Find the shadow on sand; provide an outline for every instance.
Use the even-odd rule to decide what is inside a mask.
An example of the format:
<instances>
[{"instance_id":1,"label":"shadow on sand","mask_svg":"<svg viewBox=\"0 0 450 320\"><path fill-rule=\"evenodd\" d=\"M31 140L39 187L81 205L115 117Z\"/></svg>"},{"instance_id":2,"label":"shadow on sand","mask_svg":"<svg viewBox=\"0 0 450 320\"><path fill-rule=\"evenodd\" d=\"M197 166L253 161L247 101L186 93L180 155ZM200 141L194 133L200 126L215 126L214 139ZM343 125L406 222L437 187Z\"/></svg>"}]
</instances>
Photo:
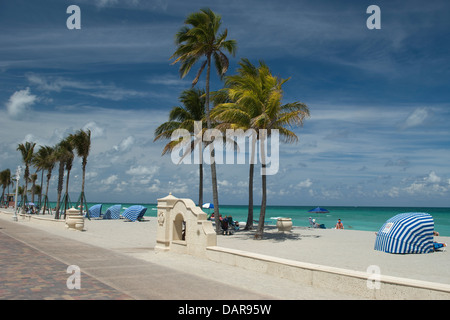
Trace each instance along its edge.
<instances>
[{"instance_id":1,"label":"shadow on sand","mask_svg":"<svg viewBox=\"0 0 450 320\"><path fill-rule=\"evenodd\" d=\"M279 232L275 226L265 226L263 236L260 242L265 240L273 242L282 242L288 240L300 240L307 237L317 238L321 237L320 235L308 234L302 231L308 230L308 228L294 228L289 232ZM250 230L240 230L229 236L245 240L249 239L254 240L256 232L256 228Z\"/></svg>"}]
</instances>

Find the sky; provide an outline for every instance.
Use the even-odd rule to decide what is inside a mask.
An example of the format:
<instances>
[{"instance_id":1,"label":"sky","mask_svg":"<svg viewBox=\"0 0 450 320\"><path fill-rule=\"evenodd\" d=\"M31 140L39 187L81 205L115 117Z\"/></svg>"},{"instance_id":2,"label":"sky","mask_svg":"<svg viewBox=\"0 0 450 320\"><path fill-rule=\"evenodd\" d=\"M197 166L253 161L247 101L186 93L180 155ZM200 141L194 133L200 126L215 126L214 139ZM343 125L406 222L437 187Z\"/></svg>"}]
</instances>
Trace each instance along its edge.
<instances>
[{"instance_id":1,"label":"sky","mask_svg":"<svg viewBox=\"0 0 450 320\"><path fill-rule=\"evenodd\" d=\"M222 29L227 29L229 39L235 39L238 47L235 58L231 56L228 75L235 74L240 58L247 58L256 65L262 59L276 76L290 79L284 85L283 103L299 101L309 106L310 115L301 127L292 128L299 138L298 144L280 144L279 153L280 162L278 174L267 176L268 205L331 206L433 206L450 207L450 62L450 3L446 1L424 1L238 0L217 1L123 0L24 0L10 1L0 0L0 171L9 168L13 173L22 162L16 146L27 141L36 142L36 150L43 145L53 146L68 135L80 129L91 129L92 139L86 177L87 202L153 203L170 193L181 198L198 199L198 166L194 164L174 164L168 155L160 156L166 141L153 142L155 127L168 120L169 111L179 104L179 93L189 88L199 66L195 66L187 77L180 79L177 66L169 59L175 50L174 36L189 13L208 7L222 16ZM217 164L219 204L248 204L248 164ZM75 201L81 190L81 160L76 157L70 177L70 197ZM81 29L69 29L65 23L72 14L65 11L71 4L80 7ZM375 3L380 9L380 29L369 29L366 22L373 15L365 10ZM204 202L212 202L210 167L204 165ZM261 201L261 178L257 165L254 184L256 206ZM57 172L55 168L50 186L50 201L56 201ZM224 85L213 71L211 89L218 90ZM205 87L204 75L197 86Z\"/></svg>"}]
</instances>

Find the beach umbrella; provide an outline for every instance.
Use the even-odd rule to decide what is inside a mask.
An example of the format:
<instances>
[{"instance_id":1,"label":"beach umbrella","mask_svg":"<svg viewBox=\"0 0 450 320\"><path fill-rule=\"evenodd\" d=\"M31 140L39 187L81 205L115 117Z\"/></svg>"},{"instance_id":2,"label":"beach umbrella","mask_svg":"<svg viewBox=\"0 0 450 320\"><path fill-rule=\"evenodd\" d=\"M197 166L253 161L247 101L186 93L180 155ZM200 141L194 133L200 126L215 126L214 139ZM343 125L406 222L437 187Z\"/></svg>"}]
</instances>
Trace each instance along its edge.
<instances>
[{"instance_id":1,"label":"beach umbrella","mask_svg":"<svg viewBox=\"0 0 450 320\"><path fill-rule=\"evenodd\" d=\"M144 215L147 209L146 207L139 205L134 205L129 207L123 212L122 217L123 215L123 217L132 221L140 220Z\"/></svg>"},{"instance_id":2,"label":"beach umbrella","mask_svg":"<svg viewBox=\"0 0 450 320\"><path fill-rule=\"evenodd\" d=\"M310 210L307 212L316 213L328 213L330 212L326 209L320 207L316 207L316 208Z\"/></svg>"},{"instance_id":3,"label":"beach umbrella","mask_svg":"<svg viewBox=\"0 0 450 320\"><path fill-rule=\"evenodd\" d=\"M429 253L434 251L433 240L434 222L432 216L427 213L404 213L396 215L385 222L378 232L376 237L374 249L380 251L391 253L403 254L410 253Z\"/></svg>"},{"instance_id":4,"label":"beach umbrella","mask_svg":"<svg viewBox=\"0 0 450 320\"><path fill-rule=\"evenodd\" d=\"M35 206L35 203L31 202L28 202L27 205L30 206Z\"/></svg>"},{"instance_id":5,"label":"beach umbrella","mask_svg":"<svg viewBox=\"0 0 450 320\"><path fill-rule=\"evenodd\" d=\"M102 204L97 204L92 206L88 209L88 211L89 217L94 218L99 218L101 214L102 208Z\"/></svg>"},{"instance_id":6,"label":"beach umbrella","mask_svg":"<svg viewBox=\"0 0 450 320\"><path fill-rule=\"evenodd\" d=\"M103 219L119 219L120 217L120 213L122 206L123 205L117 204L119 205L114 205L108 208L105 213L103 217Z\"/></svg>"},{"instance_id":7,"label":"beach umbrella","mask_svg":"<svg viewBox=\"0 0 450 320\"><path fill-rule=\"evenodd\" d=\"M213 203L204 203L202 206L202 208L208 208L209 209L214 208L214 207Z\"/></svg>"}]
</instances>

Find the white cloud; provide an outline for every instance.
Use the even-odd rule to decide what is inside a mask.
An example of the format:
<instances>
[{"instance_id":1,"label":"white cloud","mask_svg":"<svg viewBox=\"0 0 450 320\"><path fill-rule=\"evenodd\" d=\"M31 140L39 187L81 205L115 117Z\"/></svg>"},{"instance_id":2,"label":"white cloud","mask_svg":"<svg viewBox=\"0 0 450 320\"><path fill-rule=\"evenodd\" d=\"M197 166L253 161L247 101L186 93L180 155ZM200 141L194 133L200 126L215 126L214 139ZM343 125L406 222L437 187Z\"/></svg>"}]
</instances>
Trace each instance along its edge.
<instances>
[{"instance_id":1,"label":"white cloud","mask_svg":"<svg viewBox=\"0 0 450 320\"><path fill-rule=\"evenodd\" d=\"M88 171L90 172L86 172L85 176L86 180L94 178L98 176L98 173L94 171Z\"/></svg>"},{"instance_id":2,"label":"white cloud","mask_svg":"<svg viewBox=\"0 0 450 320\"><path fill-rule=\"evenodd\" d=\"M30 89L27 88L23 90L17 91L11 96L6 104L8 114L11 118L16 119L20 118L20 116L24 115L27 110L38 100L37 96L30 93Z\"/></svg>"},{"instance_id":3,"label":"white cloud","mask_svg":"<svg viewBox=\"0 0 450 320\"><path fill-rule=\"evenodd\" d=\"M160 180L158 179L154 179L154 183L146 189L150 192L159 192L160 190Z\"/></svg>"},{"instance_id":4,"label":"white cloud","mask_svg":"<svg viewBox=\"0 0 450 320\"><path fill-rule=\"evenodd\" d=\"M402 127L404 129L414 127L420 125L428 118L429 114L428 110L425 108L417 108L408 117L405 121Z\"/></svg>"},{"instance_id":5,"label":"white cloud","mask_svg":"<svg viewBox=\"0 0 450 320\"><path fill-rule=\"evenodd\" d=\"M35 85L40 90L48 92L59 92L63 90L68 90L75 91L81 94L108 100L117 101L123 100L127 98L146 96L146 93L136 91L136 90L120 88L113 84L105 84L100 81L80 81L59 77L42 76L34 73L28 73L26 76L30 84Z\"/></svg>"},{"instance_id":6,"label":"white cloud","mask_svg":"<svg viewBox=\"0 0 450 320\"><path fill-rule=\"evenodd\" d=\"M129 136L123 140L117 145L113 146L113 149L117 151L123 152L129 150L135 142L135 138L133 136Z\"/></svg>"},{"instance_id":7,"label":"white cloud","mask_svg":"<svg viewBox=\"0 0 450 320\"><path fill-rule=\"evenodd\" d=\"M309 178L297 184L297 187L302 188L307 188L311 187L313 183L312 182Z\"/></svg>"},{"instance_id":8,"label":"white cloud","mask_svg":"<svg viewBox=\"0 0 450 320\"><path fill-rule=\"evenodd\" d=\"M89 129L91 132L91 139L98 138L104 136L104 129L99 126L98 125L95 121L92 121L83 126L83 130L85 130Z\"/></svg>"},{"instance_id":9,"label":"white cloud","mask_svg":"<svg viewBox=\"0 0 450 320\"><path fill-rule=\"evenodd\" d=\"M441 180L441 178L437 176L435 172L433 171L431 171L428 176L428 177L425 178L426 181L432 183L439 183Z\"/></svg>"},{"instance_id":10,"label":"white cloud","mask_svg":"<svg viewBox=\"0 0 450 320\"><path fill-rule=\"evenodd\" d=\"M110 185L116 183L118 179L118 176L116 175L112 175L107 178L101 181L102 184L105 185Z\"/></svg>"},{"instance_id":11,"label":"white cloud","mask_svg":"<svg viewBox=\"0 0 450 320\"><path fill-rule=\"evenodd\" d=\"M157 172L158 168L159 167L153 166L149 168L144 166L139 165L139 166L134 167L130 167L130 169L126 171L127 174L132 175L152 175Z\"/></svg>"},{"instance_id":12,"label":"white cloud","mask_svg":"<svg viewBox=\"0 0 450 320\"><path fill-rule=\"evenodd\" d=\"M218 183L218 185L226 187L229 186L231 186L231 183L226 180L221 180L220 182L220 180L216 183Z\"/></svg>"}]
</instances>

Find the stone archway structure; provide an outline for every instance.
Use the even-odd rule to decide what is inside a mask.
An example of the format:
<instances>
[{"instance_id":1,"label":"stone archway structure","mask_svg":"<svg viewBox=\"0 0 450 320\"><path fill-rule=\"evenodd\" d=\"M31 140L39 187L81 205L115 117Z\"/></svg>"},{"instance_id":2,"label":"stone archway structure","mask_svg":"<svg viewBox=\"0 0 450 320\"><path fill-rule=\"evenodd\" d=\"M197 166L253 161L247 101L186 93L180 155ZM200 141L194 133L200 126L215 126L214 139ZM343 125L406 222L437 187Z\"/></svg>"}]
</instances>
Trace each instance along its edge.
<instances>
[{"instance_id":1,"label":"stone archway structure","mask_svg":"<svg viewBox=\"0 0 450 320\"><path fill-rule=\"evenodd\" d=\"M164 251L169 251L199 256L206 256L206 247L217 245L217 236L211 221L207 221L207 214L197 207L191 199L181 199L174 197L171 193L167 196L158 200L157 209L157 233L155 250Z\"/></svg>"}]
</instances>

